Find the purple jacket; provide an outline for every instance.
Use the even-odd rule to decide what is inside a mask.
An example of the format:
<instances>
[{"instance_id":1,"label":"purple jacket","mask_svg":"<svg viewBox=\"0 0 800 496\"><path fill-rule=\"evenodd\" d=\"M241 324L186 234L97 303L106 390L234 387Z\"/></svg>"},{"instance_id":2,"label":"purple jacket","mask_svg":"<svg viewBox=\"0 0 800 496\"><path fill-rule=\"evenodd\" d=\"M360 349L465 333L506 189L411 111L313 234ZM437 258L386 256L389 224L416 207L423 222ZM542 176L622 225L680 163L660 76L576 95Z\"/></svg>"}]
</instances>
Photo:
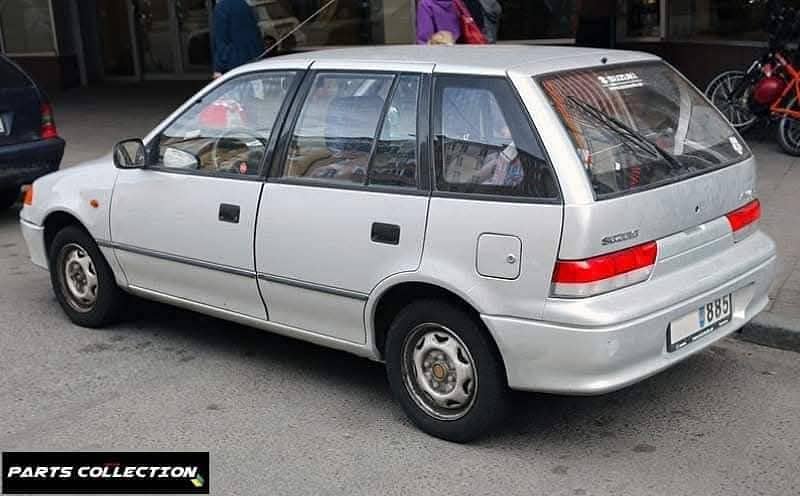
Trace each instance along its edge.
<instances>
[{"instance_id":1,"label":"purple jacket","mask_svg":"<svg viewBox=\"0 0 800 496\"><path fill-rule=\"evenodd\" d=\"M434 33L441 31L449 31L453 36L455 40L459 40L461 33L459 16L455 5L452 0L420 0L417 9L417 16L416 20L417 28L417 44L426 44Z\"/></svg>"}]
</instances>

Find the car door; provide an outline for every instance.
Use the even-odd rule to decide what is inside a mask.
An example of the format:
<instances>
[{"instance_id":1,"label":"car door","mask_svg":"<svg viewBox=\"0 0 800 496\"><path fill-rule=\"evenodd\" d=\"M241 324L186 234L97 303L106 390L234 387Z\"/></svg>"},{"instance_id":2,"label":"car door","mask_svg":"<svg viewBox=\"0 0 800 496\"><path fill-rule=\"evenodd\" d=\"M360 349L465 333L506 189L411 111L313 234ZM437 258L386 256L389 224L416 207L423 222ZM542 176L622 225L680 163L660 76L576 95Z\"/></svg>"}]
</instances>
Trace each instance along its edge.
<instances>
[{"instance_id":1,"label":"car door","mask_svg":"<svg viewBox=\"0 0 800 496\"><path fill-rule=\"evenodd\" d=\"M144 169L120 171L114 190L110 223L113 247L130 285L135 289L167 295L253 317L266 319L266 312L256 284L253 250L255 224L263 182L263 166L278 136L273 131L281 121L300 78L298 71L277 71L245 74L224 83L199 99L148 143L149 164Z\"/></svg>"},{"instance_id":2,"label":"car door","mask_svg":"<svg viewBox=\"0 0 800 496\"><path fill-rule=\"evenodd\" d=\"M484 314L540 318L549 294L553 270L559 247L563 210L558 183L538 135L510 81L505 77L435 74L433 105L434 185L429 212L424 258L420 272L433 274L457 288L465 288Z\"/></svg>"},{"instance_id":3,"label":"car door","mask_svg":"<svg viewBox=\"0 0 800 496\"><path fill-rule=\"evenodd\" d=\"M293 124L282 137L281 155L265 187L257 226L256 245L256 264L261 292L270 310L270 320L354 343L365 343L364 308L369 293L382 279L400 272L417 270L421 258L429 196L425 154L420 153L419 135L427 133L427 124L417 109L423 108L429 76L418 73L390 73L319 70L309 75L293 112Z\"/></svg>"}]
</instances>

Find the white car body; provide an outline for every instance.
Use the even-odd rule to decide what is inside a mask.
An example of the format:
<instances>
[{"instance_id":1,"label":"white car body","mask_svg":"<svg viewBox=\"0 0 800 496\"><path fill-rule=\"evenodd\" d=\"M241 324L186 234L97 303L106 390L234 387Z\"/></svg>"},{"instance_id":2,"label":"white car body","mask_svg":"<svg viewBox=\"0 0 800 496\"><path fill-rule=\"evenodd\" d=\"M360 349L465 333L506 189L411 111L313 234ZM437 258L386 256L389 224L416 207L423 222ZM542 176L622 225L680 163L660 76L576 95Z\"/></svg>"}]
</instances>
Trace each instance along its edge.
<instances>
[{"instance_id":1,"label":"white car body","mask_svg":"<svg viewBox=\"0 0 800 496\"><path fill-rule=\"evenodd\" d=\"M238 68L197 94L145 137L145 145L204 94L240 75L267 70L405 71L435 77L440 74L497 76L511 81L538 131L560 184L561 200L552 203L504 202L425 193L399 195L384 191L318 187L268 180L244 180L143 169L116 169L110 156L40 178L34 183L34 202L21 211L21 224L34 264L48 268L45 228L58 218L79 222L99 245L121 288L134 294L382 361L381 303L404 287L450 295L478 314L500 352L510 388L573 394L597 394L624 387L677 363L741 327L765 307L775 264L775 244L758 229L737 243L723 213L741 207L756 184L754 159L681 182L682 193L670 186L612 200L596 201L567 132L532 76L595 65L659 60L643 53L546 47L536 48L505 47L485 48L372 47L279 57ZM639 285L587 298L555 298L550 294L555 259L582 259L613 248L598 248L601 237L635 228L640 239L658 241L659 257L651 277ZM692 312L708 300L732 293L734 311L729 323L678 350L667 350L666 333L671 323ZM402 226L398 245L375 244L368 234L372 221ZM225 202L242 207L238 224L219 223L218 208ZM709 209L683 212L689 193L702 196ZM642 217L642 196L671 215ZM641 241L629 240L612 249L626 248Z\"/></svg>"}]
</instances>

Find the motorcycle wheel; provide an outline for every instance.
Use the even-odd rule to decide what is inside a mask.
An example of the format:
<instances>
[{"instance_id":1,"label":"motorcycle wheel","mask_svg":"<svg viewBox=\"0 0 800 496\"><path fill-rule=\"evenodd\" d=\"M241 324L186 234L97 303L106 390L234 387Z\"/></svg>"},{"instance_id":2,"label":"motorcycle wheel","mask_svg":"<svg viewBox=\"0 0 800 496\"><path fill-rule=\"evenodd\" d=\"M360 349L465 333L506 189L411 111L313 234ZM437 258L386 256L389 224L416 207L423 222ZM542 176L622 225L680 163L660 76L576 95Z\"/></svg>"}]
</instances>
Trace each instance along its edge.
<instances>
[{"instance_id":1,"label":"motorcycle wheel","mask_svg":"<svg viewBox=\"0 0 800 496\"><path fill-rule=\"evenodd\" d=\"M794 156L800 156L800 120L784 114L780 119L777 132L777 139L780 146L787 154ZM794 109L797 104L797 98L792 98L788 103L787 108Z\"/></svg>"},{"instance_id":2,"label":"motorcycle wheel","mask_svg":"<svg viewBox=\"0 0 800 496\"><path fill-rule=\"evenodd\" d=\"M729 95L746 76L745 72L736 70L730 70L722 73L715 77L709 84L705 93L707 97L722 113L739 132L743 132L753 126L756 122L758 118L750 109L748 105L750 90L745 91L741 98L733 102L729 100Z\"/></svg>"}]
</instances>

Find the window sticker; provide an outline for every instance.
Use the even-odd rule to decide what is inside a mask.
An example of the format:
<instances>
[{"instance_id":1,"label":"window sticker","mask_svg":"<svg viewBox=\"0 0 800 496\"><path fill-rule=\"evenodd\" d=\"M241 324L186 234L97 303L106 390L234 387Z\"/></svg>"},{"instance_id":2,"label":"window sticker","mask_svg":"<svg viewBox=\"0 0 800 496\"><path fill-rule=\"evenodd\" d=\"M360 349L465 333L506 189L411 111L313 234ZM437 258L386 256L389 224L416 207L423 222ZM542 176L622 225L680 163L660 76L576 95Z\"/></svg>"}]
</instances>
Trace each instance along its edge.
<instances>
[{"instance_id":1,"label":"window sticker","mask_svg":"<svg viewBox=\"0 0 800 496\"><path fill-rule=\"evenodd\" d=\"M742 145L739 141L735 136L730 136L729 141L735 152L736 151L739 155L743 155L744 151L744 149Z\"/></svg>"},{"instance_id":2,"label":"window sticker","mask_svg":"<svg viewBox=\"0 0 800 496\"><path fill-rule=\"evenodd\" d=\"M625 72L627 73L611 74L597 77L602 86L610 91L617 91L627 89L636 88L644 86L644 83L640 77L634 72Z\"/></svg>"}]
</instances>

